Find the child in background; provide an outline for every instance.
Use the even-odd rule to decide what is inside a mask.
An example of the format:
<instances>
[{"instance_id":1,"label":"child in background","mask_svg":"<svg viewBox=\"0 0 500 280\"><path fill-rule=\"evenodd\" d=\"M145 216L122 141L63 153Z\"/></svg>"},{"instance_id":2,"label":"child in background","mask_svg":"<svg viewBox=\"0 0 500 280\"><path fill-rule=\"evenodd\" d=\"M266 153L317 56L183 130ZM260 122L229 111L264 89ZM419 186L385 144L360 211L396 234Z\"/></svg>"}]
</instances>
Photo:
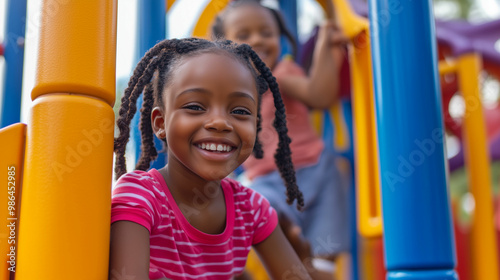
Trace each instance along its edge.
<instances>
[{"instance_id":1,"label":"child in background","mask_svg":"<svg viewBox=\"0 0 500 280\"><path fill-rule=\"evenodd\" d=\"M276 152L277 164L287 187L287 196L290 203L297 199L297 207L302 207L304 202L295 182L294 168L291 162L284 108L275 79L256 53L247 45L238 45L229 41L213 42L201 39L162 40L145 54L137 66L122 99L117 125L120 131L114 149L116 154L115 173L119 179L113 192L112 201L110 260L110 279L231 279L243 272L249 250L252 246L260 256L273 279L311 279L278 225L277 213L264 197L232 180L224 178L245 161L252 152L258 157L263 157L259 140L260 115L259 108L261 96L269 88L274 96L276 127L280 145ZM142 139L142 153L135 171L126 174L125 149L130 133L130 122L137 110L136 103L142 92L144 101L141 110L140 126ZM154 135L166 143L169 164L158 170L154 169L147 171L157 154L153 140ZM312 277L316 271L309 270Z\"/></svg>"},{"instance_id":2,"label":"child in background","mask_svg":"<svg viewBox=\"0 0 500 280\"><path fill-rule=\"evenodd\" d=\"M291 140L292 161L296 168L297 182L304 194L304 211L300 212L279 200L284 190L277 166L272 159L272 151L279 146L278 136L272 129L272 125L275 120L274 115L273 98L269 92L263 95L261 108L262 128L260 135L264 152L264 159L259 161L251 156L243 165L247 176L252 182L250 187L266 197L277 211L302 228L302 232L310 243L313 255L320 258L315 261L333 268L333 263L328 264L325 260L333 261L338 254L349 249L347 198L340 176L335 166L335 157L324 146L323 142L315 133L309 119L309 108L319 109L328 108L338 100L339 82L339 70L344 57L344 44L347 40L331 21L321 27L313 58L313 64L308 78L302 69L290 59L280 60L280 36L284 35L295 45L293 38L287 30L279 12L262 5L258 0L238 0L231 2L228 6L217 18L212 30L213 38L225 38L236 42L249 44L272 71L278 82L286 110L289 133Z\"/></svg>"}]
</instances>

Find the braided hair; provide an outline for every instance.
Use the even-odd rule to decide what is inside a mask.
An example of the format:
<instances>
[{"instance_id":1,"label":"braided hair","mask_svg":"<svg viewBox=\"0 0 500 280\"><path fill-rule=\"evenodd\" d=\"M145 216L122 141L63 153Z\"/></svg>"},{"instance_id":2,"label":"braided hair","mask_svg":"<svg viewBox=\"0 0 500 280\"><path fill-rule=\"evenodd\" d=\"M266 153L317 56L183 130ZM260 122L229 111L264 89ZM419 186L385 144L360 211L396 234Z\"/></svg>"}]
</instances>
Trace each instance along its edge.
<instances>
[{"instance_id":1,"label":"braided hair","mask_svg":"<svg viewBox=\"0 0 500 280\"><path fill-rule=\"evenodd\" d=\"M213 39L218 39L225 38L224 21L227 14L232 10L238 7L246 5L254 5L259 6L270 11L278 26L279 31L281 35L285 36L292 48L292 53L293 57L297 57L297 42L292 34L286 26L285 21L282 16L280 12L272 8L265 6L261 4L261 0L233 0L225 9L224 11L217 16L213 25L212 26L212 35Z\"/></svg>"},{"instance_id":2,"label":"braided hair","mask_svg":"<svg viewBox=\"0 0 500 280\"><path fill-rule=\"evenodd\" d=\"M154 138L150 117L154 105L163 103L163 88L169 84L173 70L181 58L192 57L207 53L217 53L232 56L248 68L254 77L259 95L259 103L257 117L257 134L253 152L256 158L262 158L263 152L258 136L261 129L260 98L269 88L273 94L275 109L275 120L273 124L279 136L279 143L275 155L275 160L286 187L287 201L291 205L296 198L299 211L304 205L303 195L297 187L294 168L291 159L291 153L289 145L291 141L287 133L285 109L276 80L270 70L252 49L249 45L243 44L239 45L227 40L213 42L198 38L188 38L166 40L159 42L147 52L137 65L122 98L117 123L119 134L114 141L114 150L116 157L114 174L117 178L126 173L125 149L130 137L130 123L137 110L136 104L139 97L143 93L143 101L140 120L141 142L141 148L142 152L136 166L138 170L148 170L151 163L159 155L153 142ZM166 143L166 139L162 139Z\"/></svg>"}]
</instances>

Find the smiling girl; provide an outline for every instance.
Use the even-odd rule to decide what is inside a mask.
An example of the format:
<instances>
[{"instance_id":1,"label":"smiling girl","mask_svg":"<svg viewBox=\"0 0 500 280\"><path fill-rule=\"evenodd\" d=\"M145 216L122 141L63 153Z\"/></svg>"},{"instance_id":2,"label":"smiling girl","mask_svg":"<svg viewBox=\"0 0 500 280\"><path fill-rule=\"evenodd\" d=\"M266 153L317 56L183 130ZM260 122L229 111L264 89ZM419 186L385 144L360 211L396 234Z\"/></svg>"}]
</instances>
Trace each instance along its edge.
<instances>
[{"instance_id":1,"label":"smiling girl","mask_svg":"<svg viewBox=\"0 0 500 280\"><path fill-rule=\"evenodd\" d=\"M307 271L285 238L278 224L276 212L261 195L226 177L252 154L263 157L258 135L260 128L260 97L269 88L275 98L275 127L278 133L280 145L276 152L277 163L285 181L289 204L297 198L297 208L302 206L303 198L295 182L295 174L291 163L284 108L275 79L256 53L247 45L238 45L229 41L217 42L191 38L179 40L165 40L153 47L138 64L125 92L117 121L121 133L115 140L116 165L115 170L118 180L112 196L112 209L110 279L229 279L242 273L251 246L257 251L274 280L293 276L309 279ZM126 174L124 153L130 130L130 122L136 111L136 101L142 92L144 101L141 110L142 153L135 170ZM165 142L168 156L168 164L160 169L147 170L157 154L153 141L154 135Z\"/></svg>"}]
</instances>

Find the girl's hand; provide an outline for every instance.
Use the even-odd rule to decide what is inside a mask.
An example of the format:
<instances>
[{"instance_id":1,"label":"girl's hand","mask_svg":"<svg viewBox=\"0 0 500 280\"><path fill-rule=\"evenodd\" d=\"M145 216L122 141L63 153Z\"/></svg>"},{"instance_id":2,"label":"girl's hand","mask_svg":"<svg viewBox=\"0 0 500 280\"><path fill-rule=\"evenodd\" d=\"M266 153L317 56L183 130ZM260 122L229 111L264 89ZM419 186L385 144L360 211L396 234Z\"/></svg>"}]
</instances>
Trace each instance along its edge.
<instances>
[{"instance_id":1,"label":"girl's hand","mask_svg":"<svg viewBox=\"0 0 500 280\"><path fill-rule=\"evenodd\" d=\"M318 35L318 42L317 40L318 47L322 47L330 49L334 47L345 46L349 41L349 40L340 29L336 23L330 20L326 21L320 28Z\"/></svg>"}]
</instances>

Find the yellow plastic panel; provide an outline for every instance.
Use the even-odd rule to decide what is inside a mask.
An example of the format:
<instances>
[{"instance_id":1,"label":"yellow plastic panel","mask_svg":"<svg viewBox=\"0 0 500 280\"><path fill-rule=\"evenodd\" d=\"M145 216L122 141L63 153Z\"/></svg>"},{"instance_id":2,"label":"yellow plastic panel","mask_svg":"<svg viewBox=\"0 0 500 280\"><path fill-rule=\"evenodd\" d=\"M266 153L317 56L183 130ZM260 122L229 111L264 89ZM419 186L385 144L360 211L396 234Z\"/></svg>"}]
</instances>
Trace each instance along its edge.
<instances>
[{"instance_id":1,"label":"yellow plastic panel","mask_svg":"<svg viewBox=\"0 0 500 280\"><path fill-rule=\"evenodd\" d=\"M341 26L343 31L349 38L353 38L359 34L363 31L368 29L368 23L366 19L356 14L350 6L347 0L316 0L323 8L327 15L332 12L328 10L328 5L327 1L331 1L334 5L335 15L335 19Z\"/></svg>"},{"instance_id":2,"label":"yellow plastic panel","mask_svg":"<svg viewBox=\"0 0 500 280\"><path fill-rule=\"evenodd\" d=\"M445 75L451 73L456 73L457 71L457 64L455 61L451 61L447 60L448 61L440 61L438 64L440 75Z\"/></svg>"},{"instance_id":3,"label":"yellow plastic panel","mask_svg":"<svg viewBox=\"0 0 500 280\"><path fill-rule=\"evenodd\" d=\"M469 188L475 199L475 209L473 215L471 238L472 264L474 279L485 279L498 280L499 276L497 247L497 242L495 232L493 213L493 198L492 193L490 164L484 117L479 93L480 89L478 77L482 68L481 57L477 54L464 54L458 60L459 86L465 100L466 110L463 120L464 128L463 132L465 157L468 173Z\"/></svg>"},{"instance_id":4,"label":"yellow plastic panel","mask_svg":"<svg viewBox=\"0 0 500 280\"><path fill-rule=\"evenodd\" d=\"M381 200L378 155L378 149L375 118L375 104L373 86L371 51L369 36L368 20L354 13L347 0L332 0L335 8L336 15L344 33L351 39L350 58L350 65L352 89L352 99L354 132L355 170L357 181L358 229L361 235L367 237L381 236L382 232ZM326 2L330 0L318 0L325 10L328 6Z\"/></svg>"},{"instance_id":5,"label":"yellow plastic panel","mask_svg":"<svg viewBox=\"0 0 500 280\"><path fill-rule=\"evenodd\" d=\"M373 83L369 37L367 31L358 35L354 40L353 48L350 52L351 58L351 74L353 93L352 92L353 121L355 128L354 134L355 170L357 181L358 225L360 234L366 237L371 237L380 236L382 232L381 199L378 153L375 116L375 104L373 88Z\"/></svg>"},{"instance_id":6,"label":"yellow plastic panel","mask_svg":"<svg viewBox=\"0 0 500 280\"><path fill-rule=\"evenodd\" d=\"M114 115L112 108L104 102L96 98L64 94L42 95L36 99L31 110L27 134L23 194L21 198L22 209L20 219L18 271L15 280L52 280L56 279L93 280L108 279L108 267L113 147Z\"/></svg>"},{"instance_id":7,"label":"yellow plastic panel","mask_svg":"<svg viewBox=\"0 0 500 280\"><path fill-rule=\"evenodd\" d=\"M346 36L351 39L350 58L350 65L352 89L352 99L354 132L355 170L357 181L358 229L361 235L367 237L381 236L382 232L381 200L377 141L375 117L375 102L374 97L371 58L371 51L369 37L369 27L367 19L355 14L347 0L316 0L327 13L331 13L328 1L332 1L336 18ZM336 144L341 144L340 139L335 139ZM332 111L334 117L336 112Z\"/></svg>"},{"instance_id":8,"label":"yellow plastic panel","mask_svg":"<svg viewBox=\"0 0 500 280\"><path fill-rule=\"evenodd\" d=\"M1 184L0 205L0 218L3 224L0 227L0 280L5 280L9 279L9 275L16 271L17 263L17 254L16 250L18 245L16 238L18 234L19 222L18 218L19 208L19 200L21 193L21 189L23 165L26 134L26 124L19 123L0 129L0 180Z\"/></svg>"},{"instance_id":9,"label":"yellow plastic panel","mask_svg":"<svg viewBox=\"0 0 500 280\"><path fill-rule=\"evenodd\" d=\"M42 12L40 42L38 52L38 66L35 84L32 94L32 100L41 95L49 93L66 92L84 94L88 94L102 99L112 106L115 100L116 24L116 0L103 1L99 0L67 1L43 1Z\"/></svg>"},{"instance_id":10,"label":"yellow plastic panel","mask_svg":"<svg viewBox=\"0 0 500 280\"><path fill-rule=\"evenodd\" d=\"M314 129L319 137L322 137L324 124L324 114L323 110L318 110L320 109L316 110L312 110L309 115L310 116L310 120L312 124Z\"/></svg>"},{"instance_id":11,"label":"yellow plastic panel","mask_svg":"<svg viewBox=\"0 0 500 280\"><path fill-rule=\"evenodd\" d=\"M200 16L193 30L193 37L209 38L210 34L210 29L211 25L215 18L217 14L223 10L228 4L231 0L211 0L207 5Z\"/></svg>"},{"instance_id":12,"label":"yellow plastic panel","mask_svg":"<svg viewBox=\"0 0 500 280\"><path fill-rule=\"evenodd\" d=\"M345 151L350 148L349 137L349 133L347 125L343 116L343 108L341 102L337 102L335 105L330 108L331 120L335 129L334 138L334 143L335 150L340 151Z\"/></svg>"}]
</instances>

